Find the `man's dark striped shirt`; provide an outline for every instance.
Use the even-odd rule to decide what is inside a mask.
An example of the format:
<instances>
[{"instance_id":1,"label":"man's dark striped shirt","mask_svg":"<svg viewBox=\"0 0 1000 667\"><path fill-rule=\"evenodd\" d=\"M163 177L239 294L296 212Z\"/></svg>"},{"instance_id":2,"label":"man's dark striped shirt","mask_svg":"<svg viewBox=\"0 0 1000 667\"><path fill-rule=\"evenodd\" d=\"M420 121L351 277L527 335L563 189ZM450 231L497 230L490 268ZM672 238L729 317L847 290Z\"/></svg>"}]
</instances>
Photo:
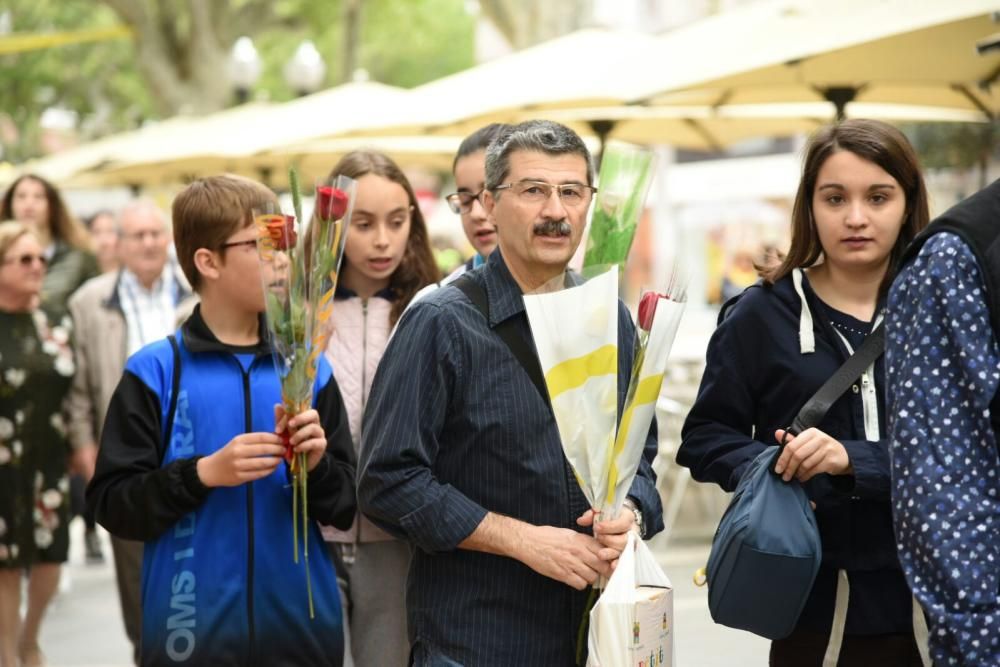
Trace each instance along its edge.
<instances>
[{"instance_id":1,"label":"man's dark striped shirt","mask_svg":"<svg viewBox=\"0 0 1000 667\"><path fill-rule=\"evenodd\" d=\"M416 546L408 581L407 600L409 631L418 656L445 657L466 667L497 665L574 665L577 637L588 594L539 574L516 560L457 548L490 511L531 523L586 531L575 522L589 507L566 461L552 413L531 380L492 327L509 318L516 318L518 333L532 340L521 292L497 250L483 267L466 274L484 288L491 306L489 323L458 288L448 285L417 302L403 315L376 374L364 418L359 477L359 505L368 517ZM648 537L662 529L662 510L650 464L656 452L656 425L654 421L640 468L629 494L642 510ZM618 403L620 415L631 370L634 328L627 310L619 303Z\"/></svg>"}]
</instances>

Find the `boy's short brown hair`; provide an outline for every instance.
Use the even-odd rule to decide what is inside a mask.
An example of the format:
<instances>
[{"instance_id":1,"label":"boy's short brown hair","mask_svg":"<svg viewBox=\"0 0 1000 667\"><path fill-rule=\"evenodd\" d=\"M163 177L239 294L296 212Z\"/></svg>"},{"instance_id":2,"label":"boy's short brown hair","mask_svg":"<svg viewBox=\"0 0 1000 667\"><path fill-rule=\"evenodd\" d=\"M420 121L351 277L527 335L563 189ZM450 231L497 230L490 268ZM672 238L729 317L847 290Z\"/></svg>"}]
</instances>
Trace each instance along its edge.
<instances>
[{"instance_id":1,"label":"boy's short brown hair","mask_svg":"<svg viewBox=\"0 0 1000 667\"><path fill-rule=\"evenodd\" d=\"M194 262L194 253L201 248L217 251L236 232L250 225L252 221L252 209L277 200L276 195L264 185L244 177L228 174L223 174L199 179L190 184L173 200L172 213L175 246L179 263L192 288L197 292L202 284L201 276Z\"/></svg>"}]
</instances>

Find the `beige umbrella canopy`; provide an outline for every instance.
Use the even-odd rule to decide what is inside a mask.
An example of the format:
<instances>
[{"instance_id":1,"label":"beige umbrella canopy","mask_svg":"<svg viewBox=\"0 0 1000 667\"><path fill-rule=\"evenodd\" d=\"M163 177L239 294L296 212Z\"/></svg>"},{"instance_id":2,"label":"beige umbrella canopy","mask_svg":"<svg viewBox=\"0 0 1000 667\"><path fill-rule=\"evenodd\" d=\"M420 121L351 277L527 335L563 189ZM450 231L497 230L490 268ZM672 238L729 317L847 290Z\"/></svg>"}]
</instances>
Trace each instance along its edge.
<instances>
[{"instance_id":1,"label":"beige umbrella canopy","mask_svg":"<svg viewBox=\"0 0 1000 667\"><path fill-rule=\"evenodd\" d=\"M186 124L117 144L91 177L100 178L105 182L147 183L156 182L175 182L210 173L225 171L268 180L271 173L286 166L293 158L284 151L288 146L312 141L319 137L337 137L361 130L401 105L407 93L401 89L370 82L355 82L336 87L282 104L257 103L245 105L192 120Z\"/></svg>"},{"instance_id":2,"label":"beige umbrella canopy","mask_svg":"<svg viewBox=\"0 0 1000 667\"><path fill-rule=\"evenodd\" d=\"M998 0L838 0L837 4L819 0L767 0L702 21L660 36L644 55L645 61L664 65L636 76L634 101L645 104L719 105L828 100L840 113L850 101L947 107L977 111L995 119L1000 111L997 77L1000 73L1000 51L978 54L976 44L1000 31L990 14L1000 8Z\"/></svg>"},{"instance_id":3,"label":"beige umbrella canopy","mask_svg":"<svg viewBox=\"0 0 1000 667\"><path fill-rule=\"evenodd\" d=\"M348 139L327 139L307 142L248 157L213 157L205 156L179 160L111 166L85 174L80 178L89 184L106 186L125 185L146 187L182 183L197 177L218 173L235 173L259 180L275 188L286 188L288 184L288 168L295 165L304 188L327 175L340 157L353 150L368 148L389 154L401 167L418 166L445 171L450 169L453 156L460 142L461 137L401 137L380 136Z\"/></svg>"},{"instance_id":4,"label":"beige umbrella canopy","mask_svg":"<svg viewBox=\"0 0 1000 667\"><path fill-rule=\"evenodd\" d=\"M603 30L583 30L415 88L407 106L372 123L367 132L444 134L462 136L489 122L516 122L541 116L567 123L582 134L641 143L666 143L685 148L719 148L754 136L781 136L810 131L836 115L828 103L776 108L764 103L805 103L836 99L843 114L853 99L849 115L878 117L886 120L979 121L994 117L998 95L979 89L978 82L995 77L1000 56L977 56L974 44L995 29L987 14L990 0L842 0L832 5L822 0L765 0L700 21L657 37ZM859 107L862 102L896 106ZM662 106L683 107L678 110L660 110Z\"/></svg>"},{"instance_id":5,"label":"beige umbrella canopy","mask_svg":"<svg viewBox=\"0 0 1000 667\"><path fill-rule=\"evenodd\" d=\"M80 145L47 157L32 160L21 165L11 175L11 180L21 174L31 173L40 175L61 187L79 187L100 186L100 180L91 178L89 172L105 163L110 155L119 150L127 150L128 146L137 141L146 140L152 134L163 132L177 133L192 120L187 117L177 117L169 120L150 125L141 129L117 134Z\"/></svg>"},{"instance_id":6,"label":"beige umbrella canopy","mask_svg":"<svg viewBox=\"0 0 1000 667\"><path fill-rule=\"evenodd\" d=\"M634 92L632 85L620 85L622 68L632 66L655 40L652 36L641 33L600 29L585 29L510 54L409 90L405 105L369 120L365 128L356 128L360 134L434 134L463 137L489 122L507 122L517 118L539 116L550 110L586 106L609 106L624 103Z\"/></svg>"},{"instance_id":7,"label":"beige umbrella canopy","mask_svg":"<svg viewBox=\"0 0 1000 667\"><path fill-rule=\"evenodd\" d=\"M811 132L831 121L829 104L825 102L802 102L798 103L727 105L716 108L705 106L620 106L554 110L544 114L547 118L568 124L582 134L594 133L594 128L606 128L611 138L638 144L668 144L676 147L700 150L720 150L740 141L761 136L782 137ZM846 106L847 117L871 118L890 122L984 122L988 119L982 112L948 108L854 102Z\"/></svg>"}]
</instances>

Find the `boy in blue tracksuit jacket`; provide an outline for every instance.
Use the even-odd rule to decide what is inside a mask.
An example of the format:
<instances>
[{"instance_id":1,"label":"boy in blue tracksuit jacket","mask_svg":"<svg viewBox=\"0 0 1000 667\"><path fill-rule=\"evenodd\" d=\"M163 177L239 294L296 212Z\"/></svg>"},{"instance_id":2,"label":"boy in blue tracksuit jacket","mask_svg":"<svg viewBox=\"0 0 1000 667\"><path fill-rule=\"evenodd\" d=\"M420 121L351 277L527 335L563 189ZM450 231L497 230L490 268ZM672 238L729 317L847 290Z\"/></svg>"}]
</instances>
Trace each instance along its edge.
<instances>
[{"instance_id":1,"label":"boy in blue tracksuit jacket","mask_svg":"<svg viewBox=\"0 0 1000 667\"><path fill-rule=\"evenodd\" d=\"M292 494L276 424L283 426L280 385L268 347L251 209L274 200L273 192L252 181L230 175L197 180L174 201L173 217L179 261L202 302L173 338L148 345L130 358L107 413L96 470L87 495L100 523L116 536L145 541L142 581L143 619L141 647L142 665L282 666L301 665L339 667L343 660L343 621L334 568L327 555L316 521L348 529L355 513L354 456L344 408L329 365L322 361L315 382L313 407L288 422L291 443L308 458L309 558L316 618L309 619L304 562L293 563Z\"/></svg>"}]
</instances>

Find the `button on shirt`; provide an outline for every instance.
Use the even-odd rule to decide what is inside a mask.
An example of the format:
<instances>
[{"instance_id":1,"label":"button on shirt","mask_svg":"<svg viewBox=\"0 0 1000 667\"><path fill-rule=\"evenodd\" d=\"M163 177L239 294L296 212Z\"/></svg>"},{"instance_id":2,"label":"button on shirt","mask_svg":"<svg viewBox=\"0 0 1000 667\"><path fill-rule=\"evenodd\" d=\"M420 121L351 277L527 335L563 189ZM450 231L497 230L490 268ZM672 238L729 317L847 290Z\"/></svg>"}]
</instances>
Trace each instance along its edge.
<instances>
[{"instance_id":1,"label":"button on shirt","mask_svg":"<svg viewBox=\"0 0 1000 667\"><path fill-rule=\"evenodd\" d=\"M972 251L957 235L941 232L928 240L915 260L900 272L889 295L887 325L887 362L894 514L900 558L907 577L930 622L930 649L936 665L1000 665L1000 465L995 434L990 419L990 406L1000 383L1000 359L989 314L982 275Z\"/></svg>"},{"instance_id":2,"label":"button on shirt","mask_svg":"<svg viewBox=\"0 0 1000 667\"><path fill-rule=\"evenodd\" d=\"M172 267L168 263L160 277L149 289L142 285L135 274L127 269L123 269L118 288L118 295L127 325L127 349L129 357L147 344L165 337L176 330L176 309L178 298L178 290Z\"/></svg>"},{"instance_id":3,"label":"button on shirt","mask_svg":"<svg viewBox=\"0 0 1000 667\"><path fill-rule=\"evenodd\" d=\"M490 305L489 323L457 287L447 286L428 295L405 312L379 366L365 414L359 471L359 502L366 515L416 546L407 592L409 630L418 657L446 658L463 665L573 665L575 660L577 637L588 594L536 573L516 560L458 548L490 511L531 523L584 531L575 521L589 507L565 459L552 413L518 361L492 328L508 318L516 318L519 334L531 340L521 292L497 251L483 267L467 274L485 289ZM650 462L657 451L654 422L640 469L629 493L643 513L648 537L662 529L662 511ZM626 309L619 305L618 405L621 412L631 366L634 329Z\"/></svg>"}]
</instances>

